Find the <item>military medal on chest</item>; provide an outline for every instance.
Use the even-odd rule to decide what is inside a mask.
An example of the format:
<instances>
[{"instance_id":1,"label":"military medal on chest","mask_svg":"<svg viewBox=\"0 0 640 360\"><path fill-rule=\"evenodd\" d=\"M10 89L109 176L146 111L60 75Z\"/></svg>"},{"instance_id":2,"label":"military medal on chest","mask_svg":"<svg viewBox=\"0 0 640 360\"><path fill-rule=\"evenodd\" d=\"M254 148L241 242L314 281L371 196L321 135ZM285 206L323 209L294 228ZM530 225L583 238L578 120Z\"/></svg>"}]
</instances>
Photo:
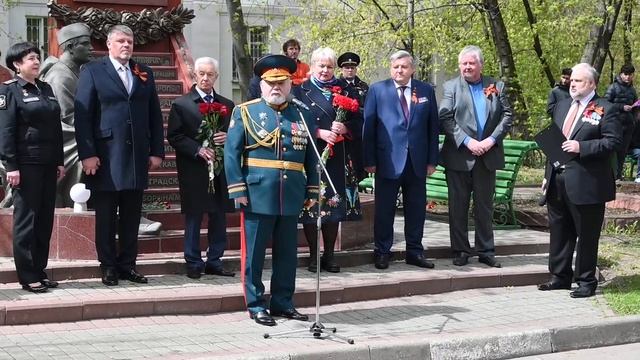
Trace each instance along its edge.
<instances>
[{"instance_id":1,"label":"military medal on chest","mask_svg":"<svg viewBox=\"0 0 640 360\"><path fill-rule=\"evenodd\" d=\"M291 124L291 136L294 150L306 150L308 132L302 123L297 122Z\"/></svg>"}]
</instances>

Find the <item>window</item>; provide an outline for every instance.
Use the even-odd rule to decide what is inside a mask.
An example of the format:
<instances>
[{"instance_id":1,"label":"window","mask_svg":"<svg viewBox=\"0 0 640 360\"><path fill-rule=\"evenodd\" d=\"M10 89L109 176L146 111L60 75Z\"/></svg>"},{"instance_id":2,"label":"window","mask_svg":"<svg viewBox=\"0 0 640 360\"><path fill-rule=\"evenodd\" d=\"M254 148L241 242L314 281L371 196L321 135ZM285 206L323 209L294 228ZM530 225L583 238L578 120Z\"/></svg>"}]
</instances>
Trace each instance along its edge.
<instances>
[{"instance_id":1,"label":"window","mask_svg":"<svg viewBox=\"0 0 640 360\"><path fill-rule=\"evenodd\" d=\"M248 46L250 51L250 55L252 59L252 65L266 53L268 48L268 27L264 26L256 26L248 28ZM238 76L236 64L236 55L234 50L233 53L233 81L238 81Z\"/></svg>"},{"instance_id":2,"label":"window","mask_svg":"<svg viewBox=\"0 0 640 360\"><path fill-rule=\"evenodd\" d=\"M31 42L39 48L41 52L41 61L48 57L48 45L47 22L47 17L26 17L26 37L27 41Z\"/></svg>"}]
</instances>

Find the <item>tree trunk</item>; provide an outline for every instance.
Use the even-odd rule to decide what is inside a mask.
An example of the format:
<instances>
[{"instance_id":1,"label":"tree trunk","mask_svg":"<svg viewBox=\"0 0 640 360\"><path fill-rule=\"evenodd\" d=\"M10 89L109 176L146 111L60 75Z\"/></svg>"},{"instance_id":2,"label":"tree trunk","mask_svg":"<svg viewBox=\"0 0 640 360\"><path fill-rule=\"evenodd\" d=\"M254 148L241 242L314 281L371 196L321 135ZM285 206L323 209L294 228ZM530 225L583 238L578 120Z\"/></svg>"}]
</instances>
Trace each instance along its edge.
<instances>
[{"instance_id":1,"label":"tree trunk","mask_svg":"<svg viewBox=\"0 0 640 360\"><path fill-rule=\"evenodd\" d=\"M632 31L632 11L636 0L627 0L624 2L623 19L623 28L624 26L623 41L624 64L632 64L632 46L629 37Z\"/></svg>"},{"instance_id":2,"label":"tree trunk","mask_svg":"<svg viewBox=\"0 0 640 360\"><path fill-rule=\"evenodd\" d=\"M545 58L543 52L538 33L535 28L536 23L537 25L537 20L531 9L530 5L528 0L523 0L523 5L524 5L527 16L528 23L533 33L533 46L536 53L541 64L551 87L553 88L555 84L555 78L552 72L550 67Z\"/></svg>"},{"instance_id":3,"label":"tree trunk","mask_svg":"<svg viewBox=\"0 0 640 360\"><path fill-rule=\"evenodd\" d=\"M528 139L530 136L527 124L528 116L528 112L521 87L518 81L512 50L509 40L507 30L505 26L497 0L483 0L483 9L486 13L489 21L493 40L496 50L501 72L501 77L507 88L509 99L514 109L514 119L511 134L518 138Z\"/></svg>"},{"instance_id":4,"label":"tree trunk","mask_svg":"<svg viewBox=\"0 0 640 360\"><path fill-rule=\"evenodd\" d=\"M253 65L251 55L248 48L247 37L248 39L248 30L244 20L242 8L240 0L226 0L227 7L229 14L229 18L233 41L233 50L235 54L236 70L237 68L239 84L243 100L245 100L249 85L250 79L252 75L252 69Z\"/></svg>"},{"instance_id":5,"label":"tree trunk","mask_svg":"<svg viewBox=\"0 0 640 360\"><path fill-rule=\"evenodd\" d=\"M587 43L585 47L581 61L590 64L600 73L605 63L610 42L615 29L617 19L624 0L598 0L597 5L597 12L602 18L602 24L594 23L591 28ZM608 7L612 9L611 13L607 11Z\"/></svg>"}]
</instances>

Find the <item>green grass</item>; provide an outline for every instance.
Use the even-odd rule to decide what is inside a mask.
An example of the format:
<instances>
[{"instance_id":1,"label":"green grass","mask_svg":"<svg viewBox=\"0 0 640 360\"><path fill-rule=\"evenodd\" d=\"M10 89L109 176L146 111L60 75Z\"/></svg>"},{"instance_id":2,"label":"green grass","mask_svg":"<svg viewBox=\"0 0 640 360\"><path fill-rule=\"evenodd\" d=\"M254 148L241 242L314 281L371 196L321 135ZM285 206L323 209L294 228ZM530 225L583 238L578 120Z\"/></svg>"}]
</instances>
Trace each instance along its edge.
<instances>
[{"instance_id":1,"label":"green grass","mask_svg":"<svg viewBox=\"0 0 640 360\"><path fill-rule=\"evenodd\" d=\"M624 226L607 226L603 232L604 241L600 245L598 260L598 266L610 269L616 276L603 289L604 296L608 304L615 313L622 315L640 314L640 228L637 221Z\"/></svg>"},{"instance_id":2,"label":"green grass","mask_svg":"<svg viewBox=\"0 0 640 360\"><path fill-rule=\"evenodd\" d=\"M640 314L640 274L635 274L637 275L618 277L615 279L603 289L604 295L609 305L617 314L626 315Z\"/></svg>"},{"instance_id":3,"label":"green grass","mask_svg":"<svg viewBox=\"0 0 640 360\"><path fill-rule=\"evenodd\" d=\"M516 181L516 185L526 185L541 186L544 176L544 168L535 168L523 166L519 170Z\"/></svg>"}]
</instances>

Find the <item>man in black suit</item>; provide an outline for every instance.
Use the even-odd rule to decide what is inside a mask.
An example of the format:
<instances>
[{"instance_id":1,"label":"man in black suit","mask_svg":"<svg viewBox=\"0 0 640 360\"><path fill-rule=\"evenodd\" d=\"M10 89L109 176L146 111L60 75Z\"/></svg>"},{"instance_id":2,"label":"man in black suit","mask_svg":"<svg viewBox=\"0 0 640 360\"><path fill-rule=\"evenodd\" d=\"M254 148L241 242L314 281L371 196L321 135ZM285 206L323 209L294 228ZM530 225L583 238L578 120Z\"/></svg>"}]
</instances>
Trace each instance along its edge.
<instances>
[{"instance_id":1,"label":"man in black suit","mask_svg":"<svg viewBox=\"0 0 640 360\"><path fill-rule=\"evenodd\" d=\"M110 29L107 40L108 55L86 64L80 73L75 100L75 123L78 152L94 204L95 212L95 236L96 248L102 271L102 282L108 286L118 285L118 278L145 284L148 279L135 270L138 232L144 189L148 187L148 171L160 167L164 154L162 116L152 70L147 66L136 63L131 59L134 45L134 37L131 29L123 25L116 25ZM115 246L117 233L119 246Z\"/></svg>"},{"instance_id":2,"label":"man in black suit","mask_svg":"<svg viewBox=\"0 0 640 360\"><path fill-rule=\"evenodd\" d=\"M582 63L573 67L570 89L571 98L560 101L554 110L553 121L563 132L568 140L562 143L562 150L577 155L564 165L554 169L548 162L543 187L547 203L550 231L549 270L551 274L551 280L539 285L538 289L543 291L561 289L570 289L573 278L579 287L569 295L575 298L594 296L597 287L596 266L599 239L605 211L605 203L615 198L614 168L612 168L612 157L615 150L621 146L622 141L621 126L616 108L603 98L599 98L595 91L598 79L598 72L590 64ZM573 254L578 237L576 256L575 273L572 269Z\"/></svg>"},{"instance_id":3,"label":"man in black suit","mask_svg":"<svg viewBox=\"0 0 640 360\"><path fill-rule=\"evenodd\" d=\"M224 276L234 276L234 273L223 269L221 260L226 244L226 212L233 212L234 204L229 201L223 163L223 146L226 140L226 133L234 103L230 100L216 93L213 87L219 73L218 61L209 57L197 58L194 65L196 81L190 92L178 98L173 102L169 116L167 136L169 143L175 148L181 204L181 210L185 217L184 257L187 265L187 277L195 279L200 278L202 273ZM218 116L217 129L212 129L213 139L203 139L199 132L203 121L203 116L198 107L205 103L218 103L226 107L226 113ZM208 244L206 265L201 258L200 241L200 229L204 211L208 215ZM210 179L208 163L213 161L214 166L213 171L213 179Z\"/></svg>"}]
</instances>

